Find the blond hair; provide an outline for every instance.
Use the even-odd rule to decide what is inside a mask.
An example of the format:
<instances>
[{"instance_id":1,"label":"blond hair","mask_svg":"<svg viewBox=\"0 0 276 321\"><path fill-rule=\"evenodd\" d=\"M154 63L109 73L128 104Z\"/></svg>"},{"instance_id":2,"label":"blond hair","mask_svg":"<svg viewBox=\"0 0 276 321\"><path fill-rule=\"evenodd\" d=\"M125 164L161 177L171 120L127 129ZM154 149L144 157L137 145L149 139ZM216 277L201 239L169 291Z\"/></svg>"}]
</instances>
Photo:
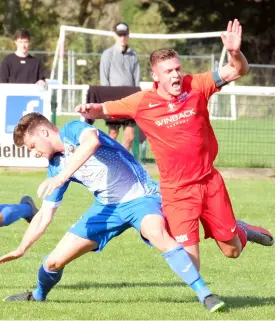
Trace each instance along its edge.
<instances>
[{"instance_id":1,"label":"blond hair","mask_svg":"<svg viewBox=\"0 0 276 321\"><path fill-rule=\"evenodd\" d=\"M163 49L159 49L152 52L150 56L150 63L152 69L158 62L168 60L172 58L179 57L178 53L174 50L173 49L161 48Z\"/></svg>"}]
</instances>

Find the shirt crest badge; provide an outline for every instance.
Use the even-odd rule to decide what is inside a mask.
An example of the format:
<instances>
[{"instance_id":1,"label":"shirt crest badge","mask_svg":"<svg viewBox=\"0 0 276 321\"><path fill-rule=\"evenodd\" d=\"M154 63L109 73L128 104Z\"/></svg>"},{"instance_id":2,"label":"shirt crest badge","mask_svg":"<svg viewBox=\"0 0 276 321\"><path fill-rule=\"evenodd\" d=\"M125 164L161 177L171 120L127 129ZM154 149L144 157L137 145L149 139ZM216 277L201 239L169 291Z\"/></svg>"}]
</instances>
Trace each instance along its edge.
<instances>
[{"instance_id":1,"label":"shirt crest badge","mask_svg":"<svg viewBox=\"0 0 276 321\"><path fill-rule=\"evenodd\" d=\"M71 154L72 153L75 151L75 146L71 144L68 146L68 150Z\"/></svg>"},{"instance_id":2,"label":"shirt crest badge","mask_svg":"<svg viewBox=\"0 0 276 321\"><path fill-rule=\"evenodd\" d=\"M175 111L176 107L173 103L168 103L168 111L171 112Z\"/></svg>"}]
</instances>

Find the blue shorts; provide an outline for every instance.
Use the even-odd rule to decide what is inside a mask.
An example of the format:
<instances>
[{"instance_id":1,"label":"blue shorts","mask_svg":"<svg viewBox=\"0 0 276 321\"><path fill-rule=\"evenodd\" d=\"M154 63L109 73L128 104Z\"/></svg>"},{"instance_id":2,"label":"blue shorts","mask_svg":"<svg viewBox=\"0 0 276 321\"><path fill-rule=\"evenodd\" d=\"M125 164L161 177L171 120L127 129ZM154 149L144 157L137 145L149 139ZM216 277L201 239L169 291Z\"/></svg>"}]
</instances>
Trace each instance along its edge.
<instances>
[{"instance_id":1,"label":"blue shorts","mask_svg":"<svg viewBox=\"0 0 276 321\"><path fill-rule=\"evenodd\" d=\"M113 205L104 205L97 201L91 206L88 210L68 231L83 238L98 242L98 249L95 251L101 251L112 238L117 236L132 226L140 233L141 222L146 215L153 214L162 215L161 204L161 198L157 195L149 195L147 196L138 198L134 200L125 203Z\"/></svg>"}]
</instances>

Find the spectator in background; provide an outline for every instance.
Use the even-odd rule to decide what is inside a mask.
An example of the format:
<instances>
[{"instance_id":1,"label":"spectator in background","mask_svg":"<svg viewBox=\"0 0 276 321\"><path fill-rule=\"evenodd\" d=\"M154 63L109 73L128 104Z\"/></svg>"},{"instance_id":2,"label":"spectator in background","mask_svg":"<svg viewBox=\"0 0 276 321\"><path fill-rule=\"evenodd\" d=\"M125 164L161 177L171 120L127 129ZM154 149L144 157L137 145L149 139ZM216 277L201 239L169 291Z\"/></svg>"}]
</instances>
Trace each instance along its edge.
<instances>
[{"instance_id":1,"label":"spectator in background","mask_svg":"<svg viewBox=\"0 0 276 321\"><path fill-rule=\"evenodd\" d=\"M28 30L24 29L18 29L15 34L16 52L5 57L1 63L0 72L0 82L3 83L33 84L37 83L39 85L45 87L45 81L44 72L40 61L36 58L29 54L30 40L30 34Z\"/></svg>"},{"instance_id":2,"label":"spectator in background","mask_svg":"<svg viewBox=\"0 0 276 321\"><path fill-rule=\"evenodd\" d=\"M128 47L129 32L129 28L127 24L122 21L115 26L115 39L116 41L114 45L103 52L100 63L100 78L101 86L126 86L139 87L140 83L140 69L137 55L132 49ZM124 128L123 145L127 150L130 150L135 134L135 127L136 123L131 119L123 119L121 120L107 120L106 123L109 129L109 136L116 140L117 137L122 124Z\"/></svg>"}]
</instances>

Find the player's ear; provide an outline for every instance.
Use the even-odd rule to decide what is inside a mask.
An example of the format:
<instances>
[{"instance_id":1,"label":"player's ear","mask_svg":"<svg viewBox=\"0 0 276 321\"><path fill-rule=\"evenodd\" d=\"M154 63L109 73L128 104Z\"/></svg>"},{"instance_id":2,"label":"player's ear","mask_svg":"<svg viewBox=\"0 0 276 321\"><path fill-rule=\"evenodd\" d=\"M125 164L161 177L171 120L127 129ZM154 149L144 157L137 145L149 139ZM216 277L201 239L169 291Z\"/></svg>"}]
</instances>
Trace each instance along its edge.
<instances>
[{"instance_id":1,"label":"player's ear","mask_svg":"<svg viewBox=\"0 0 276 321\"><path fill-rule=\"evenodd\" d=\"M159 81L159 78L155 72L152 72L151 74L154 81L157 82Z\"/></svg>"},{"instance_id":2,"label":"player's ear","mask_svg":"<svg viewBox=\"0 0 276 321\"><path fill-rule=\"evenodd\" d=\"M40 126L39 128L39 132L42 136L47 137L49 136L49 132L46 126Z\"/></svg>"}]
</instances>

